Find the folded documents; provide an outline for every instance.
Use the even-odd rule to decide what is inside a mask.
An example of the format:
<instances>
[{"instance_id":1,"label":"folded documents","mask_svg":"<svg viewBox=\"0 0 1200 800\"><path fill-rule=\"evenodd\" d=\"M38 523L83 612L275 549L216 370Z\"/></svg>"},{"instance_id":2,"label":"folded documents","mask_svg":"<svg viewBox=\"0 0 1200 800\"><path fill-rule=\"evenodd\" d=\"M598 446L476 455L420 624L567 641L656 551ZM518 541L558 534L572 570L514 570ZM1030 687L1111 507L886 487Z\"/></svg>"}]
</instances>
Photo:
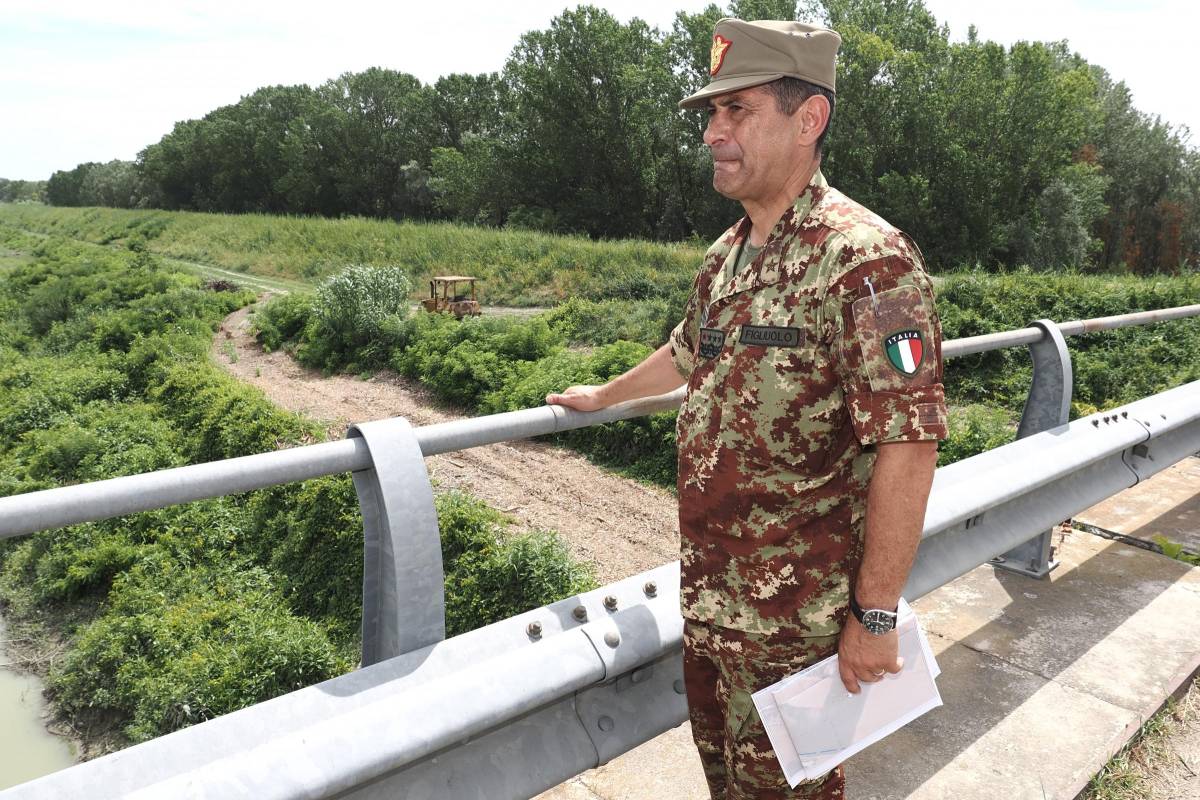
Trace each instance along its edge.
<instances>
[{"instance_id":1,"label":"folded documents","mask_svg":"<svg viewBox=\"0 0 1200 800\"><path fill-rule=\"evenodd\" d=\"M782 768L791 786L795 787L800 781L818 777L853 755L942 703L935 681L940 672L924 633L907 603L901 599L897 626L899 654L903 660L903 670L873 683L860 683L861 691L858 695L849 694L840 678L837 655L832 656L756 693L752 697Z\"/></svg>"}]
</instances>

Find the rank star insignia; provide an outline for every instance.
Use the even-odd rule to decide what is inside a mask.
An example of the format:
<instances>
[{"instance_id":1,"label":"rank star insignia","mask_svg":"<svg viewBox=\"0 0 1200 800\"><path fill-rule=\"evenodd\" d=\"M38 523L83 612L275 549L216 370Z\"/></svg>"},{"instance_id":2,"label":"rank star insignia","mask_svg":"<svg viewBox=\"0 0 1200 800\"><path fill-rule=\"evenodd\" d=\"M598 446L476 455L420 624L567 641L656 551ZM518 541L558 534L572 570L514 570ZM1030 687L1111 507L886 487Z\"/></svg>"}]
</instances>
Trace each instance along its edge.
<instances>
[{"instance_id":1,"label":"rank star insignia","mask_svg":"<svg viewBox=\"0 0 1200 800\"><path fill-rule=\"evenodd\" d=\"M722 36L716 34L713 38L713 42L710 55L710 76L715 76L721 68L726 54L731 44L731 40L727 40Z\"/></svg>"},{"instance_id":2,"label":"rank star insignia","mask_svg":"<svg viewBox=\"0 0 1200 800\"><path fill-rule=\"evenodd\" d=\"M914 375L922 362L923 354L923 341L920 331L913 329L901 331L888 335L883 342L886 355L892 366L906 376Z\"/></svg>"}]
</instances>

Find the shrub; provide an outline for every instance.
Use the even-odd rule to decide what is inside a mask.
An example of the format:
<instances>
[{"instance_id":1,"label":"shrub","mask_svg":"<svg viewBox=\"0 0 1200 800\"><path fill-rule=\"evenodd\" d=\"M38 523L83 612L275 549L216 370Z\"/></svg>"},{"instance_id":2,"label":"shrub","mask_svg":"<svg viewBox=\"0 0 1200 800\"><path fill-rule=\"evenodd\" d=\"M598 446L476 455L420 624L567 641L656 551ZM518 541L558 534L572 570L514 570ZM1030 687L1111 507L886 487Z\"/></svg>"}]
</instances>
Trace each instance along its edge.
<instances>
[{"instance_id":1,"label":"shrub","mask_svg":"<svg viewBox=\"0 0 1200 800\"><path fill-rule=\"evenodd\" d=\"M79 406L95 400L118 400L127 395L128 379L120 368L120 358L105 355L81 353L68 362L49 357L27 358L0 368L0 430L0 437L7 442L14 442L27 431L49 428L66 415L74 412Z\"/></svg>"},{"instance_id":2,"label":"shrub","mask_svg":"<svg viewBox=\"0 0 1200 800\"><path fill-rule=\"evenodd\" d=\"M593 588L597 585L590 569L576 561L566 549L560 538L551 532L535 531L513 536L506 533L507 522L504 517L480 502L459 493L447 493L437 498L446 580L446 623L448 636L456 635Z\"/></svg>"},{"instance_id":3,"label":"shrub","mask_svg":"<svg viewBox=\"0 0 1200 800\"><path fill-rule=\"evenodd\" d=\"M379 339L399 330L396 322L407 317L410 310L411 283L399 268L353 265L318 285L311 312L312 334L305 337L308 345L308 362L329 369L354 365L365 367L380 365L386 361L391 343Z\"/></svg>"},{"instance_id":4,"label":"shrub","mask_svg":"<svg viewBox=\"0 0 1200 800\"><path fill-rule=\"evenodd\" d=\"M633 341L653 347L663 344L670 332L683 316L683 303L664 299L654 299L642 301L617 300L595 301L573 297L568 301L543 315L550 326L561 333L571 343L598 346L621 340Z\"/></svg>"},{"instance_id":5,"label":"shrub","mask_svg":"<svg viewBox=\"0 0 1200 800\"><path fill-rule=\"evenodd\" d=\"M25 463L28 477L66 483L95 480L156 470L180 465L182 461L178 453L180 438L174 426L160 416L152 406L140 403L92 403L82 407L70 418L62 418L48 429L30 431L14 449L13 457Z\"/></svg>"},{"instance_id":6,"label":"shrub","mask_svg":"<svg viewBox=\"0 0 1200 800\"><path fill-rule=\"evenodd\" d=\"M249 502L251 540L247 542L249 552L278 576L281 594L294 612L322 621L340 642L351 641L358 632L361 615L363 569L363 525L356 493L350 475L337 475L255 492Z\"/></svg>"},{"instance_id":7,"label":"shrub","mask_svg":"<svg viewBox=\"0 0 1200 800\"><path fill-rule=\"evenodd\" d=\"M332 677L347 665L339 663L333 648L316 624L290 615L266 571L240 564L185 568L166 556L143 561L115 580L108 612L84 628L69 655L50 672L50 689L68 713L89 709L114 712L129 720L124 732L136 743Z\"/></svg>"},{"instance_id":8,"label":"shrub","mask_svg":"<svg viewBox=\"0 0 1200 800\"><path fill-rule=\"evenodd\" d=\"M949 435L939 446L939 466L949 464L1007 444L1014 440L1016 429L1016 421L1008 411L980 405L971 405L964 407L951 407L948 419Z\"/></svg>"},{"instance_id":9,"label":"shrub","mask_svg":"<svg viewBox=\"0 0 1200 800\"><path fill-rule=\"evenodd\" d=\"M161 384L151 390L150 395L187 434L185 449L189 460L202 462L253 454L276 449L284 445L311 441L316 429L296 415L280 412L255 388L242 384L208 364L199 365L180 365L169 370Z\"/></svg>"},{"instance_id":10,"label":"shrub","mask_svg":"<svg viewBox=\"0 0 1200 800\"><path fill-rule=\"evenodd\" d=\"M314 301L314 295L298 292L275 296L255 314L254 323L256 338L267 351L277 350L286 344L297 341L312 316Z\"/></svg>"},{"instance_id":11,"label":"shrub","mask_svg":"<svg viewBox=\"0 0 1200 800\"><path fill-rule=\"evenodd\" d=\"M526 370L524 364L536 362L561 348L561 337L550 329L545 319L521 320L509 317L468 318L458 322L448 315L420 314L410 321L405 338L409 346L393 354L392 364L398 371L429 384L441 398L463 405L479 406L488 394L497 391Z\"/></svg>"}]
</instances>

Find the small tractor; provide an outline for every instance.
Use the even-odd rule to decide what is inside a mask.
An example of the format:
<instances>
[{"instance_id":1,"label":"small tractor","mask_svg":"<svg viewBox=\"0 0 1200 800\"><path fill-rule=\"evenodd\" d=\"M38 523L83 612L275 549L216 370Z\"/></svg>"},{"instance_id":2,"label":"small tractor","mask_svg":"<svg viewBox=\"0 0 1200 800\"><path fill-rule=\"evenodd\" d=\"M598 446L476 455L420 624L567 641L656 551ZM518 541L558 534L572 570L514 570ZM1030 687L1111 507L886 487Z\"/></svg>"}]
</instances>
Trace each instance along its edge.
<instances>
[{"instance_id":1,"label":"small tractor","mask_svg":"<svg viewBox=\"0 0 1200 800\"><path fill-rule=\"evenodd\" d=\"M451 313L458 319L468 316L477 316L481 314L481 307L476 299L475 286L476 278L467 276L437 276L430 280L430 297L422 301L423 308L428 312ZM467 283L469 287L469 296L465 293L459 293L459 283Z\"/></svg>"}]
</instances>

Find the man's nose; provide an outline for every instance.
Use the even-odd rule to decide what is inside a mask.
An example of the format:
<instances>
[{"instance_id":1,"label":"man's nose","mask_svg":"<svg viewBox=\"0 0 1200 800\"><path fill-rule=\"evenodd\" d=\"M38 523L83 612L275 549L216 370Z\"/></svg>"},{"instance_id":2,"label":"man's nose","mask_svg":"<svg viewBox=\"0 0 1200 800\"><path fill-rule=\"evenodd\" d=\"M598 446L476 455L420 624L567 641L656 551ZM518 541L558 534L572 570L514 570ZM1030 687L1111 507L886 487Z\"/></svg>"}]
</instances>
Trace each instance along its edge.
<instances>
[{"instance_id":1,"label":"man's nose","mask_svg":"<svg viewBox=\"0 0 1200 800\"><path fill-rule=\"evenodd\" d=\"M703 136L703 141L705 145L710 146L723 142L726 136L726 127L719 112L713 112L709 117Z\"/></svg>"}]
</instances>

